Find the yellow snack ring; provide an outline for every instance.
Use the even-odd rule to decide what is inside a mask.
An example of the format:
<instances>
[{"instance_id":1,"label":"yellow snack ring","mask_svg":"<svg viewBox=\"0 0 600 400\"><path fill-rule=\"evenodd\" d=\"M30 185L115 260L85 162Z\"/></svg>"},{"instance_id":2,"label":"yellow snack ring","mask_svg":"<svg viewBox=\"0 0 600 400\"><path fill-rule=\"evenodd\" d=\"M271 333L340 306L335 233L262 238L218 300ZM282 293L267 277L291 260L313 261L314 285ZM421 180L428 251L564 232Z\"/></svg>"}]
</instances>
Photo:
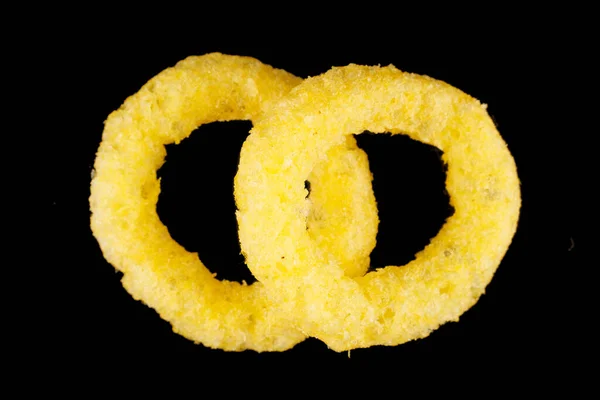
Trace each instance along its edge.
<instances>
[{"instance_id":1,"label":"yellow snack ring","mask_svg":"<svg viewBox=\"0 0 600 400\"><path fill-rule=\"evenodd\" d=\"M269 111L268 115L255 125L243 146L235 186L242 251L253 274L265 284L272 299L281 304L283 309L295 313L300 328L309 335L322 339L332 350L341 351L375 345L394 345L425 336L445 322L458 320L459 316L477 302L491 279L512 240L517 224L520 206L520 188L514 160L482 104L454 87L431 78L402 72L394 67L374 67L349 65L306 80L295 88ZM337 262L314 247L306 230L306 219L295 210L302 205L303 180L330 148L340 143L347 136L367 131L377 133L408 134L411 138L437 147L444 152L443 159L448 165L446 186L455 212L428 246L416 256L415 260L402 267L389 266L356 278L346 277Z\"/></svg>"},{"instance_id":2,"label":"yellow snack ring","mask_svg":"<svg viewBox=\"0 0 600 400\"><path fill-rule=\"evenodd\" d=\"M260 282L249 285L219 280L202 264L196 253L190 253L172 239L155 211L161 185L155 173L165 161L165 144L178 143L200 125L215 121L258 119L261 113L302 79L247 57L229 56L215 53L186 59L160 73L124 102L122 107L108 116L95 163L90 195L91 227L106 259L123 274L122 283L131 295L156 310L162 318L170 322L174 331L193 341L210 347L233 351L248 349L259 351L280 351L290 348L307 336L289 323L290 315L283 314L269 301ZM346 223L347 237L344 247L353 238L363 242L358 249L348 249L359 258L352 265L351 274L360 273L354 264L368 268L368 258L375 242L377 219L375 200L371 192L370 204L356 204L359 199L369 199L368 195L360 197L353 191L370 184L371 177L365 155L352 140L332 149L328 161L317 167L311 186L318 189L321 179L331 182L329 162L345 173L351 183L348 188L338 187L348 205L368 214L375 228L368 233ZM326 231L329 218L336 224L342 223L343 212L333 209L312 195L309 200L303 200L304 212L308 214L310 201L323 218L323 226L314 226L315 235ZM338 254L343 253L339 243L331 242L331 248L325 250ZM349 176L349 168L358 169L360 173ZM349 265L350 259L343 257L337 261Z\"/></svg>"}]
</instances>

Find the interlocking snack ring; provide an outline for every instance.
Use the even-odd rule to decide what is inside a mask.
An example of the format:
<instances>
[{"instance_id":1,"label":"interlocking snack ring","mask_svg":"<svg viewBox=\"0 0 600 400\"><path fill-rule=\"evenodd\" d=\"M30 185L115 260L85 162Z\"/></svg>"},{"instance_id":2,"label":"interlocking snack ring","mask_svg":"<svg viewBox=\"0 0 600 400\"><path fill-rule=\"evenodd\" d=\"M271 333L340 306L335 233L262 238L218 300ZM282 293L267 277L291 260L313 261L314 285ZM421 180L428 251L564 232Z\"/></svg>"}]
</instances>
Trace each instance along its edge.
<instances>
[{"instance_id":1,"label":"interlocking snack ring","mask_svg":"<svg viewBox=\"0 0 600 400\"><path fill-rule=\"evenodd\" d=\"M512 240L517 224L520 206L520 187L514 160L483 105L476 100L450 85L428 77L402 72L394 67L374 67L349 65L303 81L272 107L264 118L257 122L243 146L235 186L240 240L248 267L268 290L269 295L285 312L294 314L299 328L309 335L319 338L336 352L375 345L394 345L425 336L445 322L458 320L459 316L477 302L491 279ZM446 186L455 211L429 245L404 267L390 266L357 277L348 277L333 256L315 247L306 228L306 217L299 211L304 205L303 183L317 163L324 159L329 149L343 142L346 136L363 132L405 134L414 139L435 146L444 152L443 161L448 164Z\"/></svg>"},{"instance_id":2,"label":"interlocking snack ring","mask_svg":"<svg viewBox=\"0 0 600 400\"><path fill-rule=\"evenodd\" d=\"M92 230L107 261L123 273L122 284L131 295L156 310L162 318L170 322L175 332L210 347L234 351L249 349L260 351L278 351L288 349L307 336L288 321L292 316L281 312L280 308L269 301L261 282L250 285L217 280L199 259L197 254L188 252L172 239L155 211L161 186L156 174L166 156L165 144L180 142L199 126L213 121L246 120L258 121L262 112L302 80L249 57L229 56L215 53L197 57L190 57L154 77L107 119L94 167L90 200ZM326 237L332 228L343 237L341 241L323 239L315 244L325 252L340 255L337 261L342 265L348 265L348 274L355 276L365 272L369 262L369 254L374 246L378 220L367 157L351 139L332 149L310 177L312 187L316 189L324 182L336 190L337 200L319 194L319 189L307 199L305 190L299 211L313 220L310 236ZM344 202L345 208L332 207L334 201ZM354 215L360 215L361 224L354 224Z\"/></svg>"}]
</instances>

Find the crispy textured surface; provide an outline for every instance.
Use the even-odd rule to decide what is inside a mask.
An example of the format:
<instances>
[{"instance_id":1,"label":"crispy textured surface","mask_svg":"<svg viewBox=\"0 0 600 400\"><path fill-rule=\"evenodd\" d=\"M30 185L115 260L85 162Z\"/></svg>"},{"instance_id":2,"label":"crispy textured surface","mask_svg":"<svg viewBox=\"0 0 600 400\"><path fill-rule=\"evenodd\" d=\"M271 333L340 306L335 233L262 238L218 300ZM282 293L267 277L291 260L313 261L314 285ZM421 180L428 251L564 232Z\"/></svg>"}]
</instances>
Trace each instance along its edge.
<instances>
[{"instance_id":1,"label":"crispy textured surface","mask_svg":"<svg viewBox=\"0 0 600 400\"><path fill-rule=\"evenodd\" d=\"M269 295L290 313L295 313L299 326L309 335L323 340L330 348L339 351L375 345L394 345L425 336L445 322L458 320L460 315L475 304L492 278L514 235L520 208L520 188L514 160L486 111L484 105L450 85L427 77L402 72L393 67L370 67L350 65L304 81L272 108L267 116L256 124L243 146L235 186L242 251L251 270L267 287ZM303 205L303 181L315 165L325 157L327 151L344 140L345 135L358 134L366 130L376 133L404 133L416 140L436 146L444 152L443 160L448 164L446 184L455 212L428 246L404 267L390 266L354 279L346 276L335 259L316 249L306 230L306 219L295 211ZM369 224L357 215L356 225Z\"/></svg>"},{"instance_id":2,"label":"crispy textured surface","mask_svg":"<svg viewBox=\"0 0 600 400\"><path fill-rule=\"evenodd\" d=\"M156 310L162 318L170 322L175 332L210 347L236 351L247 349L259 351L286 350L307 337L287 322L290 314L284 314L268 300L262 283L248 285L216 279L194 253L189 253L172 239L155 211L161 185L156 175L166 156L165 144L178 143L199 126L209 122L242 119L258 120L261 112L302 80L288 73L268 66L252 58L214 54L187 58L153 78L108 117L95 163L90 195L91 227L106 259L116 268L124 273L122 284L131 295ZM371 177L366 156L351 139L330 150L328 161L316 167L310 178L313 192L308 200L302 199L298 212L311 216L311 235L321 238L316 244L326 253L341 254L336 262L347 266L349 275L361 275L369 265L368 257L375 243L377 224L377 210L371 186ZM370 230L349 224L345 216L360 213L369 224ZM332 207L326 195L327 187L337 191L332 198L339 198L347 207L340 210ZM326 235L342 234L342 241L329 240Z\"/></svg>"}]
</instances>

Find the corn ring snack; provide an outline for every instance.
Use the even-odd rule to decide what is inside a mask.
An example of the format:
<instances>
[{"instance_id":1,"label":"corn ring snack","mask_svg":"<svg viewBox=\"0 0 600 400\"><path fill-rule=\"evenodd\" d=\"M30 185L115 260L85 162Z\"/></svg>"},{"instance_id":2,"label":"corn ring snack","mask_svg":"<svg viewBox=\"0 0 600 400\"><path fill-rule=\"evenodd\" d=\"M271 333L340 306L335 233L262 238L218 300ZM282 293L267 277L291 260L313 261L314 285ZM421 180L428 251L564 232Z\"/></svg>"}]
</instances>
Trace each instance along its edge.
<instances>
[{"instance_id":1,"label":"corn ring snack","mask_svg":"<svg viewBox=\"0 0 600 400\"><path fill-rule=\"evenodd\" d=\"M375 67L348 65L305 80L286 95L255 125L242 148L234 189L238 210L237 215L242 252L251 271L268 289L269 296L289 313L294 313L299 329L325 342L332 350L341 351L376 345L395 345L426 336L445 322L458 320L459 316L476 303L491 280L511 241L516 229L520 207L520 187L514 160L483 105L476 100L450 85L428 77L402 72L394 67ZM325 159L328 150L344 142L345 138L366 131L376 133L407 134L413 139L435 146L444 152L443 161L448 164L446 186L455 211L429 245L417 255L415 260L402 267L390 266L354 278L345 275L335 256L315 247L306 230L306 218L296 211L304 205L303 182L317 163Z\"/></svg>"},{"instance_id":2,"label":"corn ring snack","mask_svg":"<svg viewBox=\"0 0 600 400\"><path fill-rule=\"evenodd\" d=\"M165 144L180 142L200 125L215 121L240 120L258 121L262 112L302 80L286 72L267 66L252 58L231 56L215 53L186 59L156 75L106 120L102 140L96 157L90 195L91 228L107 261L124 274L122 280L123 286L134 297L156 310L162 318L170 322L175 332L206 346L231 351L250 349L258 351L278 351L289 349L307 336L288 321L291 316L269 301L263 285L259 282L250 285L217 280L199 259L197 254L188 252L172 239L155 211L161 186L156 174L166 156ZM374 246L378 220L367 157L352 138L332 148L326 159L309 178L313 189L325 183L336 195L330 198L315 190L315 195L304 199L298 212L314 221L309 229L312 236L326 238L334 232L339 240L321 240L314 243L325 252L341 255L337 260L353 276L363 275L369 264L369 255ZM332 198L347 204L342 210L331 207ZM361 225L353 223L360 218Z\"/></svg>"}]
</instances>

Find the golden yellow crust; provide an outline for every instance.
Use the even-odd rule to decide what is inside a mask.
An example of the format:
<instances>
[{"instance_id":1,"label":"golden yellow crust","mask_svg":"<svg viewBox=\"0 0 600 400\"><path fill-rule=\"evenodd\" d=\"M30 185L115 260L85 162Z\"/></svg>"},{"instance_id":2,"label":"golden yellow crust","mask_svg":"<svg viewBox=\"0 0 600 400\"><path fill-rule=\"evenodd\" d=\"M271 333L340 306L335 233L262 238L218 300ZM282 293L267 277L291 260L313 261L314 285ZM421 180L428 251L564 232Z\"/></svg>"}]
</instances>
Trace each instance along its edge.
<instances>
[{"instance_id":1,"label":"golden yellow crust","mask_svg":"<svg viewBox=\"0 0 600 400\"><path fill-rule=\"evenodd\" d=\"M124 274L122 281L127 291L136 299L155 309L161 317L171 323L175 332L210 347L234 351L249 349L260 351L287 350L307 336L287 321L291 316L269 301L262 284L245 285L216 279L194 253L189 253L172 239L155 211L161 185L155 174L165 159L165 144L178 143L200 125L211 122L241 119L259 120L262 112L302 80L288 73L268 66L252 58L214 54L196 57L190 57L154 77L107 119L95 164L95 173L91 183L91 228L107 260ZM318 216L312 216L311 233L321 239L317 244L325 253L345 254L335 261L347 266L349 274L358 275L367 268L369 255L374 245L377 223L377 211L370 184L371 178L366 157L352 139L331 150L329 156L310 178L314 194L295 211L308 215L314 209ZM321 182L338 191L336 195L344 199L348 208L339 211L329 205L329 201L320 191ZM354 206L369 223L370 230L346 223L344 216L355 213ZM330 233L329 221L335 226L334 234L342 234L342 241L325 240Z\"/></svg>"},{"instance_id":2,"label":"golden yellow crust","mask_svg":"<svg viewBox=\"0 0 600 400\"><path fill-rule=\"evenodd\" d=\"M401 72L394 67L371 67L350 65L304 81L273 107L265 117L256 123L242 149L238 173L235 179L235 193L242 251L252 272L264 283L270 297L289 313L295 313L297 324L309 335L322 339L332 350L341 351L375 345L394 345L425 336L445 322L458 320L459 316L473 305L483 293L508 248L516 228L520 206L520 188L514 160L485 109L478 101L445 83L423 76ZM346 277L334 255L327 255L315 247L306 230L306 219L295 211L303 205L303 182L316 164L347 135L365 132L407 134L414 139L436 146L444 152L444 160L448 165L446 186L455 212L432 241L411 263L402 267L390 266L357 278ZM356 216L355 225L369 224ZM340 200L334 207L345 207Z\"/></svg>"}]
</instances>

